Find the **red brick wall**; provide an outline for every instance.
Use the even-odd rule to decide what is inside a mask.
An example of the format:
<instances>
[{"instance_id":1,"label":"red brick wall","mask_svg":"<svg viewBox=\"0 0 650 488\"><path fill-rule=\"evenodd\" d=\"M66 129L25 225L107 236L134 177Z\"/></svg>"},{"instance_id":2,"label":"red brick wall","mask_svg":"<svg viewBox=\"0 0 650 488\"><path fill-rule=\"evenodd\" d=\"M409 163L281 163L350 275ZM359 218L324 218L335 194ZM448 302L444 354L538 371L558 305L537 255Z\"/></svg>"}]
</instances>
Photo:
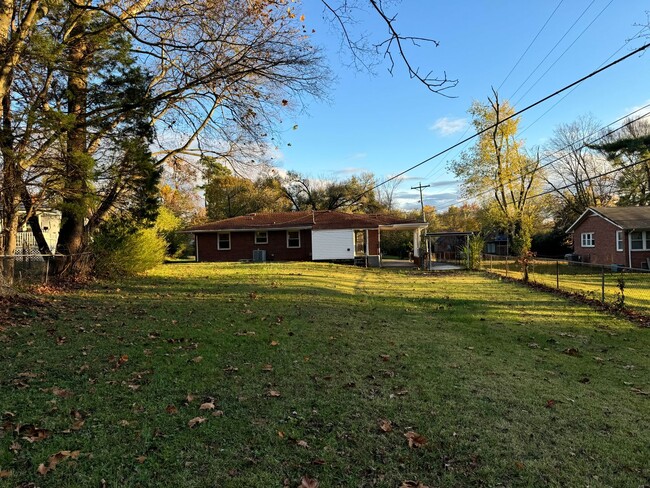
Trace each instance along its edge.
<instances>
[{"instance_id":1,"label":"red brick wall","mask_svg":"<svg viewBox=\"0 0 650 488\"><path fill-rule=\"evenodd\" d=\"M304 229L300 231L300 248L287 248L287 234L285 230L268 232L268 244L255 244L255 231L230 232L231 250L217 250L217 233L201 233L195 234L198 247L198 255L199 261L218 262L238 261L244 259L252 260L253 256L253 250L266 250L267 261L311 261L311 230Z\"/></svg>"},{"instance_id":2,"label":"red brick wall","mask_svg":"<svg viewBox=\"0 0 650 488\"><path fill-rule=\"evenodd\" d=\"M582 257L583 261L595 264L619 264L627 266L628 258L628 244L627 235L624 234L624 242L623 251L616 251L616 231L621 229L600 217L592 215L585 218L581 224L573 230L573 242L574 252ZM582 247L581 233L594 232L595 247Z\"/></svg>"}]
</instances>

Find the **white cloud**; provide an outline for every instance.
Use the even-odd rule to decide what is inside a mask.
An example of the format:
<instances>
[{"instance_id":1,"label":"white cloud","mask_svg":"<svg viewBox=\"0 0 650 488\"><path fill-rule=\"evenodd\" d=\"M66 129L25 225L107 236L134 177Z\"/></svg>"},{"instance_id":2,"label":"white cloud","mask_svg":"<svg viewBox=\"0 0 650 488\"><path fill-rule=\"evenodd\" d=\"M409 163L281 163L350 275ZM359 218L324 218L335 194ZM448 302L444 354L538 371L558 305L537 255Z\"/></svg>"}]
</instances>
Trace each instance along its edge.
<instances>
[{"instance_id":1,"label":"white cloud","mask_svg":"<svg viewBox=\"0 0 650 488\"><path fill-rule=\"evenodd\" d=\"M444 137L452 135L462 131L468 126L468 122L466 118L457 118L443 117L436 120L435 122L429 129L435 132Z\"/></svg>"}]
</instances>

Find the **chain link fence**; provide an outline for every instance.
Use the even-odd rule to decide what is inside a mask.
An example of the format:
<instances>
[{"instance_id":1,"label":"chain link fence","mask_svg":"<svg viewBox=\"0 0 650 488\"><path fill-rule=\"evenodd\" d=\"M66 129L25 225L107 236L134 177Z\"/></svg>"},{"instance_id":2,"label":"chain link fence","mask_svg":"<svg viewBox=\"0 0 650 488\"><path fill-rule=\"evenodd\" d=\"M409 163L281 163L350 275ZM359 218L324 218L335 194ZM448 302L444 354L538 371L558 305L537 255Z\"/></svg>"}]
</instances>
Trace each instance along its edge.
<instances>
[{"instance_id":1,"label":"chain link fence","mask_svg":"<svg viewBox=\"0 0 650 488\"><path fill-rule=\"evenodd\" d=\"M78 269L82 270L87 269L90 265L91 253L85 253L70 255L26 253L28 254L4 255L0 255L0 263L2 267L2 273L6 276L9 270L13 268L13 284L16 286L22 286L46 284L52 279L57 269Z\"/></svg>"},{"instance_id":2,"label":"chain link fence","mask_svg":"<svg viewBox=\"0 0 650 488\"><path fill-rule=\"evenodd\" d=\"M539 258L535 257L528 260L529 281L560 290L578 294L605 304L621 308L625 307L643 314L650 316L650 272L647 270L628 268L617 265L600 265L556 259ZM511 256L483 255L482 269L489 272L515 279L522 280L524 275L522 262Z\"/></svg>"}]
</instances>

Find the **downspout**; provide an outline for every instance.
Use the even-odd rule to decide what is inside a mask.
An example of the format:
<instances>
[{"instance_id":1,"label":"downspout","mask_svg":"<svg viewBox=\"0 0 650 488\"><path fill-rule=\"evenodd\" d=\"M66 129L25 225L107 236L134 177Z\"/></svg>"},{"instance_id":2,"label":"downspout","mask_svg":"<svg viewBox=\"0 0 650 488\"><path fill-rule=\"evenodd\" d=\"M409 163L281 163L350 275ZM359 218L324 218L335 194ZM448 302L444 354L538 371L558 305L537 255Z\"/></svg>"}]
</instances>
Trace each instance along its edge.
<instances>
[{"instance_id":1,"label":"downspout","mask_svg":"<svg viewBox=\"0 0 650 488\"><path fill-rule=\"evenodd\" d=\"M195 240L195 257L197 264L199 261L199 238L198 234L194 234Z\"/></svg>"},{"instance_id":2,"label":"downspout","mask_svg":"<svg viewBox=\"0 0 650 488\"><path fill-rule=\"evenodd\" d=\"M631 270L632 266L632 262L631 245L631 235L635 230L636 229L632 229L628 231L628 266Z\"/></svg>"}]
</instances>

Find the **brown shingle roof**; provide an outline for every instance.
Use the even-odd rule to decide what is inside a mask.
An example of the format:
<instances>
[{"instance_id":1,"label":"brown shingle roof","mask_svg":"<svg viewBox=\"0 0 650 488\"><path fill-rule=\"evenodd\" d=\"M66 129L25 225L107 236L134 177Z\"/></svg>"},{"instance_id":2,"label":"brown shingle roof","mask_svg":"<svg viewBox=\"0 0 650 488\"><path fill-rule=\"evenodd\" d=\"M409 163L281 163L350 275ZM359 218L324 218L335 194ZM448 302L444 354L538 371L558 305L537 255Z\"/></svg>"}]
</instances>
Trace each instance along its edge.
<instances>
[{"instance_id":1,"label":"brown shingle roof","mask_svg":"<svg viewBox=\"0 0 650 488\"><path fill-rule=\"evenodd\" d=\"M631 206L627 207L590 207L570 226L567 232L571 232L585 217L592 215L597 215L610 221L624 230L637 230L650 229L650 207L646 206Z\"/></svg>"},{"instance_id":2,"label":"brown shingle roof","mask_svg":"<svg viewBox=\"0 0 650 488\"><path fill-rule=\"evenodd\" d=\"M251 230L282 229L306 227L317 230L338 229L354 229L375 228L379 226L409 224L422 224L418 220L404 219L378 214L354 214L332 211L299 211L297 212L260 213L230 218L190 227L185 232L204 232L230 230Z\"/></svg>"},{"instance_id":3,"label":"brown shingle roof","mask_svg":"<svg viewBox=\"0 0 650 488\"><path fill-rule=\"evenodd\" d=\"M636 207L598 207L592 208L592 210L617 224L622 228L626 230L637 229L650 229L650 207L646 206L638 206Z\"/></svg>"}]
</instances>

